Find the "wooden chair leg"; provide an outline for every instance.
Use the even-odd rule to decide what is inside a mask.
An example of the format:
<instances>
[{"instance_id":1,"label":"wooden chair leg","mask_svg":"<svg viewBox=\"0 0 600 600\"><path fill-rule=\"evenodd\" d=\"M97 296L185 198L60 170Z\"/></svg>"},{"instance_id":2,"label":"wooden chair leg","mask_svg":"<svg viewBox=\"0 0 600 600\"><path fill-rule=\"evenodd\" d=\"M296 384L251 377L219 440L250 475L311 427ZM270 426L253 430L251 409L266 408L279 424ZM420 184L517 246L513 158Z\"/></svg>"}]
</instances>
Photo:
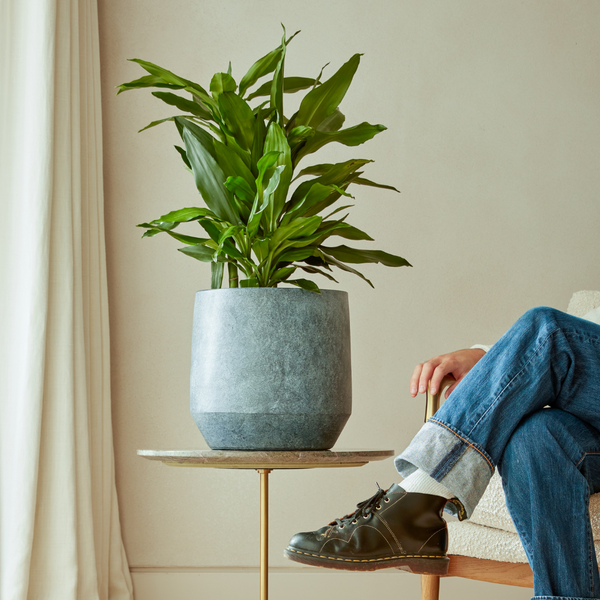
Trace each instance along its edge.
<instances>
[{"instance_id":1,"label":"wooden chair leg","mask_svg":"<svg viewBox=\"0 0 600 600\"><path fill-rule=\"evenodd\" d=\"M436 575L421 575L421 600L439 600L440 577Z\"/></svg>"}]
</instances>

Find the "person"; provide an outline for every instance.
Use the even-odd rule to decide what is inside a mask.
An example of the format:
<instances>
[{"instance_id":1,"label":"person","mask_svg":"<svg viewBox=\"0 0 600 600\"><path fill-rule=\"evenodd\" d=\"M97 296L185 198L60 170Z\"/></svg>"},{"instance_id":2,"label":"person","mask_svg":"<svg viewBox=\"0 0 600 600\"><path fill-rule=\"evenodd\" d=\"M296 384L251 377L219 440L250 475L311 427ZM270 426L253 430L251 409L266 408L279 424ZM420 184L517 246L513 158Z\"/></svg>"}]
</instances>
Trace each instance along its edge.
<instances>
[{"instance_id":1,"label":"person","mask_svg":"<svg viewBox=\"0 0 600 600\"><path fill-rule=\"evenodd\" d=\"M440 409L424 425L394 463L404 480L358 504L355 511L315 531L294 534L284 554L290 559L305 564L348 570L369 570L394 567L420 573L445 574L448 568L446 523L442 516L444 509L462 519L470 517L496 468L500 471L508 508L534 574L534 598L600 598L600 583L588 511L589 495L600 491L600 308L580 319L548 307L529 309L487 352L477 347L439 356L417 366L409 383L412 397L424 392L428 383L435 394L444 375L452 374L456 380Z\"/></svg>"}]
</instances>

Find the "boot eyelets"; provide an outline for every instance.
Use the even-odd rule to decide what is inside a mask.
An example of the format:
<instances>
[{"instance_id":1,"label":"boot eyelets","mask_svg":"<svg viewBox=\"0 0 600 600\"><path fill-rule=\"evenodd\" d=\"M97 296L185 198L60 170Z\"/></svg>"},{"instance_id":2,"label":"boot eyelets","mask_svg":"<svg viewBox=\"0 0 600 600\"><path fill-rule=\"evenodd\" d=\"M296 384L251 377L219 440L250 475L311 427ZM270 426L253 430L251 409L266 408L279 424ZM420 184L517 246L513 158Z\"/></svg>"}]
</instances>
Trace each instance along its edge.
<instances>
[{"instance_id":1,"label":"boot eyelets","mask_svg":"<svg viewBox=\"0 0 600 600\"><path fill-rule=\"evenodd\" d=\"M384 502L389 503L390 501L390 499L386 497L384 500Z\"/></svg>"},{"instance_id":2,"label":"boot eyelets","mask_svg":"<svg viewBox=\"0 0 600 600\"><path fill-rule=\"evenodd\" d=\"M358 522L356 519L351 522L353 524L357 524Z\"/></svg>"},{"instance_id":3,"label":"boot eyelets","mask_svg":"<svg viewBox=\"0 0 600 600\"><path fill-rule=\"evenodd\" d=\"M337 528L340 530L344 529L346 527L343 525L341 525Z\"/></svg>"}]
</instances>

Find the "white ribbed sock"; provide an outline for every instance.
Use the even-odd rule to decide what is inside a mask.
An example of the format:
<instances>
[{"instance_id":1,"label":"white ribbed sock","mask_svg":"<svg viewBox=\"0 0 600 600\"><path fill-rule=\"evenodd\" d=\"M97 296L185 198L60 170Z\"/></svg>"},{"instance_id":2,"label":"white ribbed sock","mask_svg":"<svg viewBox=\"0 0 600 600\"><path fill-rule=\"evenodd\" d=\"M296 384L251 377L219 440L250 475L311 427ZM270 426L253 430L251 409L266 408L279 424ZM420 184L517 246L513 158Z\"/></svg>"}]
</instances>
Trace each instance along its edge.
<instances>
[{"instance_id":1,"label":"white ribbed sock","mask_svg":"<svg viewBox=\"0 0 600 600\"><path fill-rule=\"evenodd\" d=\"M401 482L399 485L406 491L440 496L447 499L455 498L455 494L451 492L443 485L431 477L425 472L419 469L417 469Z\"/></svg>"}]
</instances>

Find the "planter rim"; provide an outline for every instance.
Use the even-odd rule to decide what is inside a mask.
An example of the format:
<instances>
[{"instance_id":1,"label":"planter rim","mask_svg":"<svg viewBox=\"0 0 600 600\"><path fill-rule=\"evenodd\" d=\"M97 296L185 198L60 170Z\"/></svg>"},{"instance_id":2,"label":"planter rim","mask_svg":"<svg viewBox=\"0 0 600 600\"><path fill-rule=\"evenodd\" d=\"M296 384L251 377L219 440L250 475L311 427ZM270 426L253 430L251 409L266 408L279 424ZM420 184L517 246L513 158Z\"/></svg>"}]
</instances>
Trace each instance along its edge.
<instances>
[{"instance_id":1,"label":"planter rim","mask_svg":"<svg viewBox=\"0 0 600 600\"><path fill-rule=\"evenodd\" d=\"M263 287L259 287L257 288L230 288L208 289L199 290L195 292L196 294L211 293L231 293L246 294L263 292L261 293L278 293L283 292L287 293L308 294L314 294L319 297L319 294L315 292L304 290L300 288L285 288ZM341 294L348 295L348 292L343 290L320 289L320 293L335 294Z\"/></svg>"}]
</instances>

